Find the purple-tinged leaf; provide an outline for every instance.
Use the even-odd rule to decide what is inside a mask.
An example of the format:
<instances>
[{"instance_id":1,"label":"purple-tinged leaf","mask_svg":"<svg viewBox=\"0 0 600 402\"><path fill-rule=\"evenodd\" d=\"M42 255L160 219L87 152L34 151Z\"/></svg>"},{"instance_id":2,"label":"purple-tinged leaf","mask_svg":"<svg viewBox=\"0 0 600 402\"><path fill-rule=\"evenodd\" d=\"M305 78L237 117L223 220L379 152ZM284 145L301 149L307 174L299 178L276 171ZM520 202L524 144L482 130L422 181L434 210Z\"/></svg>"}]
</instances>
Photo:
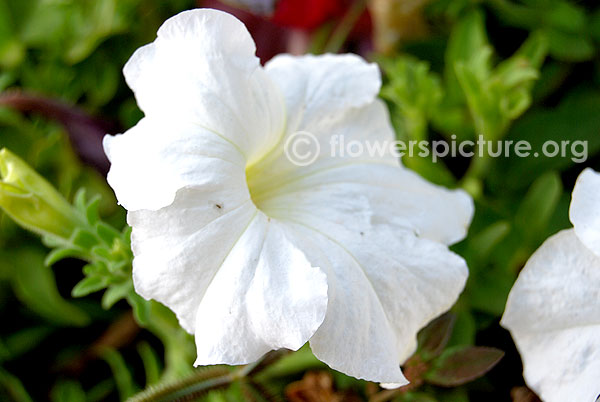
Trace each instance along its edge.
<instances>
[{"instance_id":1,"label":"purple-tinged leaf","mask_svg":"<svg viewBox=\"0 0 600 402\"><path fill-rule=\"evenodd\" d=\"M47 118L60 122L68 133L71 143L83 162L94 167L103 174L107 173L109 166L109 162L103 150L102 139L105 134L119 132L114 125L92 117L80 108L65 103L59 100L17 91L0 94L0 106L7 106L23 112L30 112L37 113Z\"/></svg>"},{"instance_id":2,"label":"purple-tinged leaf","mask_svg":"<svg viewBox=\"0 0 600 402\"><path fill-rule=\"evenodd\" d=\"M516 387L512 388L510 393L513 402L542 402L539 398L535 393L525 386Z\"/></svg>"},{"instance_id":3,"label":"purple-tinged leaf","mask_svg":"<svg viewBox=\"0 0 600 402\"><path fill-rule=\"evenodd\" d=\"M440 355L447 344L452 333L456 319L456 315L450 312L449 312L432 321L429 325L420 331L418 335L418 340L419 348L417 353L420 355L423 360L428 361Z\"/></svg>"},{"instance_id":4,"label":"purple-tinged leaf","mask_svg":"<svg viewBox=\"0 0 600 402\"><path fill-rule=\"evenodd\" d=\"M490 347L458 346L453 348L449 348L433 361L431 367L424 377L427 382L436 385L446 387L455 387L472 381L484 375L496 365L504 355L504 352L498 349Z\"/></svg>"}]
</instances>

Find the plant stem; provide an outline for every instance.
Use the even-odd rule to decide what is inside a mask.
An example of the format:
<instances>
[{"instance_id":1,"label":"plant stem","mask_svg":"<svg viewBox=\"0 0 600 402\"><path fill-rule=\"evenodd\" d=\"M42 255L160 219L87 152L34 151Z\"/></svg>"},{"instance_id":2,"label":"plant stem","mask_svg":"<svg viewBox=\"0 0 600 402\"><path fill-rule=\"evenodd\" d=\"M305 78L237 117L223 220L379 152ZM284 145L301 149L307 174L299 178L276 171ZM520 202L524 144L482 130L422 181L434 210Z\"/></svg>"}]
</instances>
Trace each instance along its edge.
<instances>
[{"instance_id":1,"label":"plant stem","mask_svg":"<svg viewBox=\"0 0 600 402\"><path fill-rule=\"evenodd\" d=\"M365 10L367 4L367 0L355 0L349 10L348 10L339 24L333 32L325 48L325 52L335 53L339 52L358 20Z\"/></svg>"}]
</instances>

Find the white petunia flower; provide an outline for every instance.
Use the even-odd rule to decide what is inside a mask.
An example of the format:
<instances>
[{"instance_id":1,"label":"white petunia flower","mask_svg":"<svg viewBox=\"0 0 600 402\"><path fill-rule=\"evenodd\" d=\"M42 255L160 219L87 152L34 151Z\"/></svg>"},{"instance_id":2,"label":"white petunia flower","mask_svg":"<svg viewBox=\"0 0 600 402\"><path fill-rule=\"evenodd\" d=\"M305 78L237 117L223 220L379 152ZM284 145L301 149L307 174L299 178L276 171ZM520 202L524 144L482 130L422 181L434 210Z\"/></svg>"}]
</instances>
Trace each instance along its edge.
<instances>
[{"instance_id":1,"label":"white petunia flower","mask_svg":"<svg viewBox=\"0 0 600 402\"><path fill-rule=\"evenodd\" d=\"M215 10L201 9L181 13L165 22L154 42L137 50L123 71L145 117L125 134L105 137L104 146L112 164L108 179L122 205L128 210L128 222L133 228L133 277L136 291L145 298L159 300L175 312L183 328L196 335L197 365L249 363L274 348L298 349L308 341L315 355L333 368L356 377L379 382L406 384L398 365L415 351L417 331L433 318L450 308L463 288L468 273L465 262L446 247L464 237L473 212L472 201L465 193L436 187L400 166L396 158L335 158L323 151L312 165L298 168L285 157L284 144L291 135L302 130L311 133L325 146L335 133L349 140L394 140L385 105L376 98L381 85L378 68L353 55L278 56L263 68L255 56L255 45L242 23L230 15Z\"/></svg>"},{"instance_id":2,"label":"white petunia flower","mask_svg":"<svg viewBox=\"0 0 600 402\"><path fill-rule=\"evenodd\" d=\"M528 261L510 293L501 325L509 329L522 356L524 367L524 376L528 384L545 402L558 402L571 401L594 402L600 393L600 174L586 168L581 174L577 181L572 197L570 217L575 229L564 230L546 240Z\"/></svg>"}]
</instances>

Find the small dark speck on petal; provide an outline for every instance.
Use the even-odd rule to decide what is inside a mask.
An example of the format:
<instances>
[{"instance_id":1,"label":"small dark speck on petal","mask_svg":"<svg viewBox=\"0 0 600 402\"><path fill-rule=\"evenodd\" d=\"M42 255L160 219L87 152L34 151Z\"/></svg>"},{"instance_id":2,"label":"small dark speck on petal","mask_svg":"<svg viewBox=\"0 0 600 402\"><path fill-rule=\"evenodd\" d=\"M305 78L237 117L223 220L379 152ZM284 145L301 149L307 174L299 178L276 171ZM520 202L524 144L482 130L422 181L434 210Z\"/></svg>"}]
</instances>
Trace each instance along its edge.
<instances>
[{"instance_id":1,"label":"small dark speck on petal","mask_svg":"<svg viewBox=\"0 0 600 402\"><path fill-rule=\"evenodd\" d=\"M215 204L215 206L217 209L221 209L224 207L220 204Z\"/></svg>"}]
</instances>

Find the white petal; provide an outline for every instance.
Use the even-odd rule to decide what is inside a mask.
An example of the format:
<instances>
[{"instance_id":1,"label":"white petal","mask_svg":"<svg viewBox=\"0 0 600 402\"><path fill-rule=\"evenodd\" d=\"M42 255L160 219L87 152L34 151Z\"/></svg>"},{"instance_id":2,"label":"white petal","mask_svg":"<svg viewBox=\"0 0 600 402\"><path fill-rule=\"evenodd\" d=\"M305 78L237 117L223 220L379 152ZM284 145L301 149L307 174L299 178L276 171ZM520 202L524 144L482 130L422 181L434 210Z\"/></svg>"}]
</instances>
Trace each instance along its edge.
<instances>
[{"instance_id":1,"label":"white petal","mask_svg":"<svg viewBox=\"0 0 600 402\"><path fill-rule=\"evenodd\" d=\"M173 204L157 211L136 211L128 213L128 222L133 227L132 244L134 255L133 276L136 292L145 298L160 301L175 312L183 328L197 336L198 357L197 364L243 364L255 360L271 349L285 348L298 349L309 339L323 321L327 306L327 282L323 272L309 263L301 252L288 241L278 224L257 210L249 199L238 204L224 202L217 207L213 199L219 192L209 193L198 187L190 187L179 190Z\"/></svg>"},{"instance_id":2,"label":"white petal","mask_svg":"<svg viewBox=\"0 0 600 402\"><path fill-rule=\"evenodd\" d=\"M383 224L373 225L367 209L368 202L365 197L347 192L335 194L321 200L321 207L316 210L294 208L295 213L282 220L300 234L302 246L313 265L319 265L327 271L329 287L329 304L326 319L309 343L315 355L333 368L358 378L387 383L406 384L399 367L416 349L416 333L429 321L451 307L465 284L467 269L464 260L449 251L446 246L424 239L419 239L409 231L393 229Z\"/></svg>"},{"instance_id":3,"label":"white petal","mask_svg":"<svg viewBox=\"0 0 600 402\"><path fill-rule=\"evenodd\" d=\"M212 281L198 309L195 334L198 353L196 364L200 365L224 363L229 364L244 364L254 361L270 350L284 348L296 350L306 343L323 321L327 308L327 278L319 268L312 267L302 252L289 241L280 224L260 212L238 241Z\"/></svg>"},{"instance_id":4,"label":"white petal","mask_svg":"<svg viewBox=\"0 0 600 402\"><path fill-rule=\"evenodd\" d=\"M245 175L245 158L237 148L225 139L211 132L194 125L144 118L134 127L124 134L115 136L106 136L103 141L105 150L111 162L111 167L107 179L121 204L130 211L144 209L155 210L168 205L173 201L176 191L187 186L203 186L207 192L217 192L215 202L237 202L240 198L249 199Z\"/></svg>"},{"instance_id":5,"label":"white petal","mask_svg":"<svg viewBox=\"0 0 600 402\"><path fill-rule=\"evenodd\" d=\"M474 209L472 200L463 190L449 190L426 181L413 172L400 166L392 166L380 164L348 163L325 169L291 179L286 183L278 186L260 205L263 210L275 217L283 217L287 214L311 210L316 215L325 214L321 209L327 207L324 201L333 194L340 194L336 197L342 202L352 202L360 197L366 201L362 210L370 215L371 222L375 224L384 223L400 229L411 230L421 237L451 245L465 237ZM354 219L350 214L345 219Z\"/></svg>"},{"instance_id":6,"label":"white petal","mask_svg":"<svg viewBox=\"0 0 600 402\"><path fill-rule=\"evenodd\" d=\"M317 172L342 165L363 162L385 164L393 166L399 166L399 159L390 153L389 147L377 147L381 144L391 143L394 139L394 133L389 122L389 115L383 102L377 100L367 105L354 109L348 109L332 118L323 121L310 133L311 137L300 135L299 139L288 138L284 144L275 149L256 165L249 167L249 184L254 194L258 194L263 198L287 183ZM306 144L299 143L305 148L298 148L298 153L313 157L312 163L305 166L300 166L294 163L294 141L305 141L311 141ZM374 153L364 152L359 155L345 152L345 148L354 141L360 144L369 144Z\"/></svg>"},{"instance_id":7,"label":"white petal","mask_svg":"<svg viewBox=\"0 0 600 402\"><path fill-rule=\"evenodd\" d=\"M358 140L383 141L392 141L395 136L384 104L376 99L381 83L379 70L375 64L369 64L358 56L349 55L297 56L281 55L276 57L266 65L266 71L282 91L285 98L287 117L285 131L276 146L254 165L249 166L250 186L260 192L269 185L287 179L292 175L303 175L312 170L320 163L331 164L341 162L341 157L332 157L330 150L331 146L330 142L334 135L343 136L346 141ZM298 166L291 162L285 153L286 147L293 148L293 138L299 132L309 133L311 142L302 153L315 151L317 163L310 166ZM387 152L377 158L382 162L397 165L398 161Z\"/></svg>"},{"instance_id":8,"label":"white petal","mask_svg":"<svg viewBox=\"0 0 600 402\"><path fill-rule=\"evenodd\" d=\"M529 386L548 402L560 402L570 400L594 402L600 391L600 306L600 259L581 242L573 230L565 230L548 239L531 257L522 271L510 294L501 324L509 329L521 354L524 365L524 376Z\"/></svg>"},{"instance_id":9,"label":"white petal","mask_svg":"<svg viewBox=\"0 0 600 402\"><path fill-rule=\"evenodd\" d=\"M583 171L578 178L572 196L572 200L570 208L570 219L574 226L575 232L580 239L591 251L600 256L600 174L588 168Z\"/></svg>"},{"instance_id":10,"label":"white petal","mask_svg":"<svg viewBox=\"0 0 600 402\"><path fill-rule=\"evenodd\" d=\"M318 131L321 124L352 108L358 108L372 102L378 94L381 84L380 73L376 64L369 64L358 56L350 54L340 55L327 54L319 56L308 55L302 56L281 55L277 56L267 63L265 67L268 74L276 83L283 93L287 109L287 129L288 133L302 130L312 132Z\"/></svg>"},{"instance_id":11,"label":"white petal","mask_svg":"<svg viewBox=\"0 0 600 402\"><path fill-rule=\"evenodd\" d=\"M133 263L133 278L136 292L145 298L158 300L175 312L183 328L192 334L195 328L196 312L204 294L214 276L221 266L238 239L244 232L257 211L249 199L243 200L222 199L220 196L226 189L209 193L205 187L191 187L179 190L172 204L156 211L143 210L128 212L128 223L133 229L132 235Z\"/></svg>"},{"instance_id":12,"label":"white petal","mask_svg":"<svg viewBox=\"0 0 600 402\"><path fill-rule=\"evenodd\" d=\"M124 73L128 84L134 92L139 106L147 116L164 118L170 121L181 121L192 122L218 134L235 144L245 153L249 161L258 157L280 137L283 129L285 114L283 100L276 87L267 76L255 55L255 45L250 35L242 23L234 17L221 11L206 9L197 9L180 13L166 21L159 30L157 40L137 50L125 66Z\"/></svg>"}]
</instances>

